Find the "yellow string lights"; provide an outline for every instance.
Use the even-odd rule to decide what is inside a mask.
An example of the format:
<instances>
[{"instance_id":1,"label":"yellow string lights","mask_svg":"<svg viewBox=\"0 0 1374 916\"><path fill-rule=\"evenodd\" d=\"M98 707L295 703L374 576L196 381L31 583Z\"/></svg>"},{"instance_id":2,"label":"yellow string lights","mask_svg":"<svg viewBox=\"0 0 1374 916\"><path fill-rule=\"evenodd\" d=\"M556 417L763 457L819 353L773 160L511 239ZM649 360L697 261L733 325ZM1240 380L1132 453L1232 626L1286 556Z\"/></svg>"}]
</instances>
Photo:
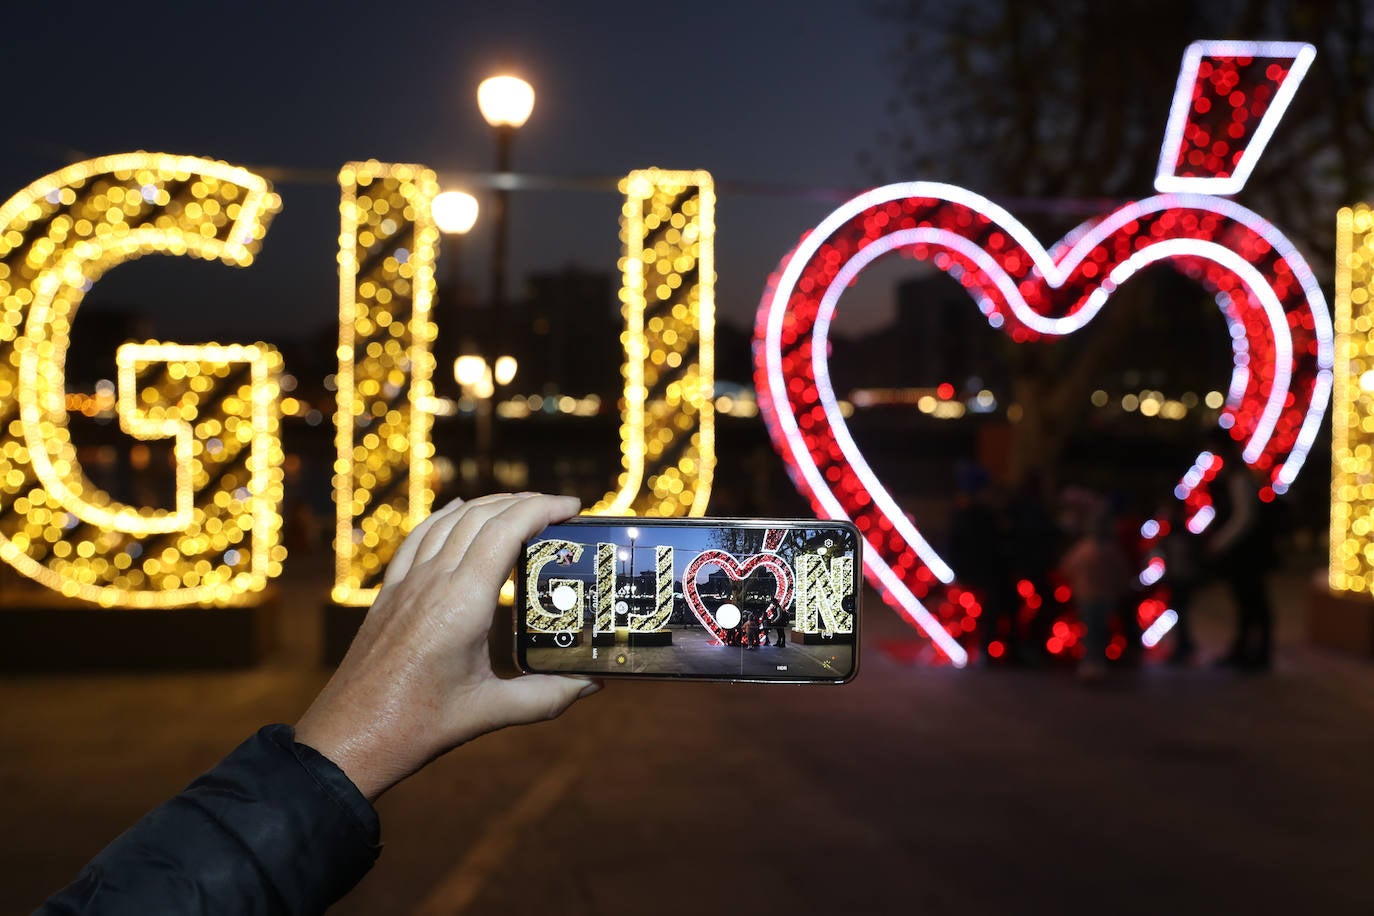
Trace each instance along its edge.
<instances>
[{"instance_id":1,"label":"yellow string lights","mask_svg":"<svg viewBox=\"0 0 1374 916\"><path fill-rule=\"evenodd\" d=\"M793 627L796 632L810 634L853 634L853 614L842 606L844 598L853 593L854 573L854 559L848 556L832 558L827 565L826 557L810 554L799 554L796 559L797 590L796 613Z\"/></svg>"},{"instance_id":2,"label":"yellow string lights","mask_svg":"<svg viewBox=\"0 0 1374 916\"><path fill-rule=\"evenodd\" d=\"M527 626L531 631L552 634L581 631L582 625L582 609L584 605L584 583L576 579L551 579L548 584L550 593L567 588L565 606L557 608L557 613L550 612L541 600L539 589L539 575L543 568L556 560L559 553L566 553L573 563L579 561L584 549L580 544L564 540L547 540L529 548L527 556L526 587L526 605L525 610Z\"/></svg>"},{"instance_id":3,"label":"yellow string lights","mask_svg":"<svg viewBox=\"0 0 1374 916\"><path fill-rule=\"evenodd\" d=\"M430 317L435 288L434 265L439 236L430 208L438 189L435 173L420 166L369 161L350 163L340 171L339 307L335 487L336 512L336 569L332 600L343 605L368 606L375 598L385 566L408 531L428 514L434 498L431 434L433 410L431 345L437 334Z\"/></svg>"},{"instance_id":4,"label":"yellow string lights","mask_svg":"<svg viewBox=\"0 0 1374 916\"><path fill-rule=\"evenodd\" d=\"M590 510L595 514L661 516L704 515L709 499L714 468L714 189L709 172L648 169L631 172L619 185L626 198L622 209L622 306L627 320L622 340L626 353L621 433L623 470L616 489Z\"/></svg>"},{"instance_id":5,"label":"yellow string lights","mask_svg":"<svg viewBox=\"0 0 1374 916\"><path fill-rule=\"evenodd\" d=\"M1374 383L1374 211L1361 204L1338 212L1334 329L1335 344L1329 582L1334 591L1371 593L1374 589Z\"/></svg>"},{"instance_id":6,"label":"yellow string lights","mask_svg":"<svg viewBox=\"0 0 1374 916\"><path fill-rule=\"evenodd\" d=\"M140 152L87 159L39 179L0 205L0 559L49 589L100 605L151 608L251 603L281 567L282 452L277 429L279 354L267 345L126 344L117 350L118 392L66 392L65 365L72 324L85 293L113 266L156 252L250 266L281 200L262 177L220 161ZM335 486L337 508L335 602L364 606L374 600L382 571L406 533L428 513L434 498L432 457L434 268L439 237L430 208L439 188L433 172L418 165L350 162L340 172L339 306ZM714 470L714 189L709 172L648 169L632 172L620 183L625 364L621 435L623 469L615 489L591 510L596 514L666 516L705 514ZM1335 310L1336 352L1329 580L1333 591L1374 592L1374 211L1362 205L1339 212ZM68 415L104 416L114 407L123 431L139 440L171 439L176 490L170 506L127 505L93 483L81 467L68 424ZM837 602L854 570L815 562L804 571L807 615L801 626L847 633L850 618Z\"/></svg>"},{"instance_id":7,"label":"yellow string lights","mask_svg":"<svg viewBox=\"0 0 1374 916\"><path fill-rule=\"evenodd\" d=\"M111 267L151 252L193 256L249 266L281 201L264 178L223 162L166 154L133 153L83 161L38 180L0 207L0 557L50 589L106 606L167 607L250 603L280 569L281 450L277 414L279 355L267 345L128 344L118 350L119 392L67 393L63 368L72 320L85 292ZM429 512L435 494L431 456L434 265L439 237L430 209L438 183L428 168L367 161L342 168L335 486L337 510L335 602L363 606L374 600L381 573L404 535ZM621 183L625 332L622 466L617 489L594 509L601 513L668 516L705 513L713 470L714 190L708 172L634 171ZM67 424L68 414L105 415L115 406L122 430L137 439L171 439L176 489L170 506L129 506L98 487L82 472Z\"/></svg>"},{"instance_id":8,"label":"yellow string lights","mask_svg":"<svg viewBox=\"0 0 1374 916\"><path fill-rule=\"evenodd\" d=\"M141 152L85 160L35 181L0 207L0 534L0 557L27 576L67 596L110 606L151 608L250 603L279 569L286 552L278 543L282 491L276 401L280 357L268 346L125 345L116 356L120 367L119 414L122 429L138 438L174 437L176 492L173 508L125 505L87 479L68 429L68 409L87 414L83 400L66 394L64 368L71 326L86 291L111 267L151 253L193 256L248 267L281 201L262 177L219 161Z\"/></svg>"}]
</instances>

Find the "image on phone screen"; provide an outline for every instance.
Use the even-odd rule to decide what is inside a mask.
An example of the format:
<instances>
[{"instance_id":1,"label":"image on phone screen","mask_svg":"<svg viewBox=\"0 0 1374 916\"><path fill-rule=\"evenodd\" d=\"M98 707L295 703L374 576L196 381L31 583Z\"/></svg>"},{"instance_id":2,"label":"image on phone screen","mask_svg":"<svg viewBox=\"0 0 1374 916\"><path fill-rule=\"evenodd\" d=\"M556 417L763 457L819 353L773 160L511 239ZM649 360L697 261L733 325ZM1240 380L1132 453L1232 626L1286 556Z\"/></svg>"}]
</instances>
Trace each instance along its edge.
<instances>
[{"instance_id":1,"label":"image on phone screen","mask_svg":"<svg viewBox=\"0 0 1374 916\"><path fill-rule=\"evenodd\" d=\"M857 671L857 629L862 568L857 531L849 523L829 521L612 519L587 517L551 526L525 544L517 571L516 638L519 667L530 672L795 682L845 682Z\"/></svg>"}]
</instances>

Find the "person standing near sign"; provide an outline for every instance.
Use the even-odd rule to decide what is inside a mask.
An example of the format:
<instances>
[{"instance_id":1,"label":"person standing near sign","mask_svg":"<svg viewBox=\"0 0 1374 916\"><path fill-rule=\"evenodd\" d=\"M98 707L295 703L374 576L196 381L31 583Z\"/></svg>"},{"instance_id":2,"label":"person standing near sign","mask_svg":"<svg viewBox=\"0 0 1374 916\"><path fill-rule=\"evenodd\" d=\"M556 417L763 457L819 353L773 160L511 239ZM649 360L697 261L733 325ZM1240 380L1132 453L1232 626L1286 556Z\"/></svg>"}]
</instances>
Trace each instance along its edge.
<instances>
[{"instance_id":1,"label":"person standing near sign","mask_svg":"<svg viewBox=\"0 0 1374 916\"><path fill-rule=\"evenodd\" d=\"M1236 606L1237 626L1231 646L1217 664L1245 671L1265 671L1272 666L1273 613L1265 577L1277 564L1277 556L1271 533L1263 515L1258 485L1243 456L1240 444L1225 431L1217 429L1210 441L1213 452L1223 463L1212 489L1216 513L1205 548L1206 556L1219 577L1226 582Z\"/></svg>"},{"instance_id":2,"label":"person standing near sign","mask_svg":"<svg viewBox=\"0 0 1374 916\"><path fill-rule=\"evenodd\" d=\"M1060 570L1069 585L1080 616L1086 626L1084 653L1078 669L1080 680L1099 681L1106 674L1105 653L1108 641L1108 620L1113 611L1118 610L1128 590L1129 573L1127 562L1116 541L1107 501L1097 494L1080 488L1069 488L1061 498L1070 526L1079 535L1060 562Z\"/></svg>"},{"instance_id":3,"label":"person standing near sign","mask_svg":"<svg viewBox=\"0 0 1374 916\"><path fill-rule=\"evenodd\" d=\"M786 647L786 637L787 615L774 597L770 599L765 614L765 620L769 621L776 632L776 638L773 644L777 647Z\"/></svg>"},{"instance_id":4,"label":"person standing near sign","mask_svg":"<svg viewBox=\"0 0 1374 916\"><path fill-rule=\"evenodd\" d=\"M977 464L964 464L956 469L957 490L949 522L947 549L951 563L959 572L961 579L973 590L982 606L980 633L984 662L1001 658L1001 663L1021 662L1016 613L1016 594L1008 550L1006 518L992 500L990 474Z\"/></svg>"}]
</instances>

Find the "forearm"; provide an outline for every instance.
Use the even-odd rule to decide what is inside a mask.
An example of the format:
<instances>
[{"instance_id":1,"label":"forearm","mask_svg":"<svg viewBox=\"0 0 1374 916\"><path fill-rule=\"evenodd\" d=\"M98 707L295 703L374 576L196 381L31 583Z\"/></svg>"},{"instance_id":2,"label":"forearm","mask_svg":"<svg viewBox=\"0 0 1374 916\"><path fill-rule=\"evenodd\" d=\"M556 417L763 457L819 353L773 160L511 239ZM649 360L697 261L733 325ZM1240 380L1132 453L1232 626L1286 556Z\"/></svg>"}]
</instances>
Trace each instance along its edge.
<instances>
[{"instance_id":1,"label":"forearm","mask_svg":"<svg viewBox=\"0 0 1374 916\"><path fill-rule=\"evenodd\" d=\"M553 718L601 685L581 678L532 674L504 681L495 676L488 659L488 631L501 588L525 540L578 511L577 499L525 493L496 494L468 502L455 501L419 523L394 554L380 591L342 664L292 732L286 725L264 728L211 771L116 840L40 913L319 913L351 889L369 869L379 853L377 816L369 801L446 751L494 729Z\"/></svg>"}]
</instances>

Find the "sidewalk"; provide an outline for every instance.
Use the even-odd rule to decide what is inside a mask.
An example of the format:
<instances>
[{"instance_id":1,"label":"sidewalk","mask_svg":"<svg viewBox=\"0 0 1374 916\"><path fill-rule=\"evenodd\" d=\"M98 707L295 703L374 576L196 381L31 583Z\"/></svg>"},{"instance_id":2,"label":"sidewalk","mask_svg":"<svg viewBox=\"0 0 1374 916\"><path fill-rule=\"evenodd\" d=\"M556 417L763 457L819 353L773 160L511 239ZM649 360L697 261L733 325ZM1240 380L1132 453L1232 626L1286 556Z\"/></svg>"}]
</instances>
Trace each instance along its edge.
<instances>
[{"instance_id":1,"label":"sidewalk","mask_svg":"<svg viewBox=\"0 0 1374 916\"><path fill-rule=\"evenodd\" d=\"M1280 653L1272 675L1243 676L1203 667L1114 672L1105 683L1087 688L1065 670L960 670L912 666L874 649L875 641L913 638L906 627L876 601L866 604L862 672L852 685L835 688L616 682L553 723L491 734L443 759L380 801L386 850L374 872L333 913L607 914L796 913L1366 913L1374 911L1374 664L1306 647L1302 642L1303 575L1276 581ZM265 722L294 720L327 675L301 666L300 644L276 663L247 672L0 679L0 779L8 789L0 818L0 914L24 913L73 874L99 847ZM1223 651L1229 607L1222 596L1205 591L1198 600L1197 631L1205 655ZM324 592L300 586L299 639L306 640Z\"/></svg>"}]
</instances>

